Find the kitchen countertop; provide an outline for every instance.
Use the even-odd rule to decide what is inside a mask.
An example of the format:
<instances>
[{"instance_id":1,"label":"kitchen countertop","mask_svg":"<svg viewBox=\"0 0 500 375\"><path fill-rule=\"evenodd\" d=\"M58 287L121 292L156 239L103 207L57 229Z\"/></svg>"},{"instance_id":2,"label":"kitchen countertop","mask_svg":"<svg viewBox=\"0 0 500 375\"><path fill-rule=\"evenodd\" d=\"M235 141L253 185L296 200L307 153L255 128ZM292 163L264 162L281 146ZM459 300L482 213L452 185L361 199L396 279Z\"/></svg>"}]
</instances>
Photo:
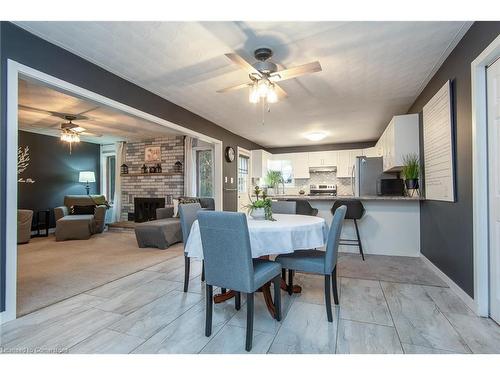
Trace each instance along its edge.
<instances>
[{"instance_id":1,"label":"kitchen countertop","mask_svg":"<svg viewBox=\"0 0 500 375\"><path fill-rule=\"evenodd\" d=\"M320 196L298 195L277 195L275 196L269 196L269 198L277 200L283 200L292 199L297 200L324 201L347 200L369 200L392 201L420 201L426 199L418 196L411 197L401 196L362 196L358 197L350 196Z\"/></svg>"}]
</instances>

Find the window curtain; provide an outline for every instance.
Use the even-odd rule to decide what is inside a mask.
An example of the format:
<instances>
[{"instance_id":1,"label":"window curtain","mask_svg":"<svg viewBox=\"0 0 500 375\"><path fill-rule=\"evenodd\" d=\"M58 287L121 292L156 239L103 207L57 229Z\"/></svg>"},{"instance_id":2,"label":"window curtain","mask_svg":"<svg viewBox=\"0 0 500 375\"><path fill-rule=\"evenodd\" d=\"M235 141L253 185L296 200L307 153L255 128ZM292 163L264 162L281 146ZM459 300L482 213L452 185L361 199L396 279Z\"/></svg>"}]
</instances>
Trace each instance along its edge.
<instances>
[{"instance_id":1,"label":"window curtain","mask_svg":"<svg viewBox=\"0 0 500 375\"><path fill-rule=\"evenodd\" d=\"M192 137L186 136L184 142L184 195L190 197L188 196L196 197L196 175L195 177L196 168L195 161L193 157L193 143L194 139Z\"/></svg>"},{"instance_id":2,"label":"window curtain","mask_svg":"<svg viewBox=\"0 0 500 375\"><path fill-rule=\"evenodd\" d=\"M121 167L125 162L125 142L116 142L115 147L116 154L115 173L115 189L114 196L113 211L112 222L116 222L121 221L121 211L122 207L121 194Z\"/></svg>"}]
</instances>

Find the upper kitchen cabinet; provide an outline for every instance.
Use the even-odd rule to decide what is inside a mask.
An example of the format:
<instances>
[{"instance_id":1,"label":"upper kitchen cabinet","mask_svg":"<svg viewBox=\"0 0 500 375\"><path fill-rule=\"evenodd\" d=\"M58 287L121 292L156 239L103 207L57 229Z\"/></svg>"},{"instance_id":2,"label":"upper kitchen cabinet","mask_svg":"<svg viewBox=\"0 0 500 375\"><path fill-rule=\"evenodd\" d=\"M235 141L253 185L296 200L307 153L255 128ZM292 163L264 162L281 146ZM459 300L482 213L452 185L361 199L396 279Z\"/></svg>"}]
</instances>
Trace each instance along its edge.
<instances>
[{"instance_id":1,"label":"upper kitchen cabinet","mask_svg":"<svg viewBox=\"0 0 500 375\"><path fill-rule=\"evenodd\" d=\"M325 151L321 152L309 152L308 155L309 163L309 167L331 167L336 166L338 162L337 153L336 151Z\"/></svg>"},{"instance_id":2,"label":"upper kitchen cabinet","mask_svg":"<svg viewBox=\"0 0 500 375\"><path fill-rule=\"evenodd\" d=\"M382 156L382 154L380 154L379 156L378 151L376 146L372 147L363 149L363 156L370 157L375 157Z\"/></svg>"},{"instance_id":3,"label":"upper kitchen cabinet","mask_svg":"<svg viewBox=\"0 0 500 375\"><path fill-rule=\"evenodd\" d=\"M306 179L310 178L309 165L309 157L308 153L298 153L288 154L292 162L293 168L293 179Z\"/></svg>"},{"instance_id":4,"label":"upper kitchen cabinet","mask_svg":"<svg viewBox=\"0 0 500 375\"><path fill-rule=\"evenodd\" d=\"M382 152L383 162L383 168L384 172L396 172L400 171L403 165L403 160L404 156L413 153L419 155L419 123L418 114L394 116L377 143L376 148Z\"/></svg>"},{"instance_id":5,"label":"upper kitchen cabinet","mask_svg":"<svg viewBox=\"0 0 500 375\"><path fill-rule=\"evenodd\" d=\"M252 160L251 167L252 172L251 177L254 178L263 178L266 176L268 169L268 161L272 159L272 154L264 150L251 150L251 156Z\"/></svg>"},{"instance_id":6,"label":"upper kitchen cabinet","mask_svg":"<svg viewBox=\"0 0 500 375\"><path fill-rule=\"evenodd\" d=\"M338 151L337 175L338 178L343 178L352 177L355 160L357 156L363 156L364 154L363 149L359 149L355 150L344 150Z\"/></svg>"}]
</instances>

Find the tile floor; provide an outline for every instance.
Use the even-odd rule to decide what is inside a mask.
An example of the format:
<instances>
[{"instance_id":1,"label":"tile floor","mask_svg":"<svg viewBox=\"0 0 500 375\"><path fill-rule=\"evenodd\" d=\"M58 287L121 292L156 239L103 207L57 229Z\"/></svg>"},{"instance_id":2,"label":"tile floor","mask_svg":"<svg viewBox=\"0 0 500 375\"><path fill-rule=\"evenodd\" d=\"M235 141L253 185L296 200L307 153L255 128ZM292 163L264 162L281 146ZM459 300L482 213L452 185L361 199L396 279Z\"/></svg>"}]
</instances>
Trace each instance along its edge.
<instances>
[{"instance_id":1,"label":"tile floor","mask_svg":"<svg viewBox=\"0 0 500 375\"><path fill-rule=\"evenodd\" d=\"M274 321L267 312L263 298L257 295L252 353L404 353L412 354L433 353L500 353L500 327L490 319L476 317L440 279L420 259L412 258L369 256L364 264L356 255L342 255L339 260L340 307L334 308L334 323L328 323L324 306L323 279L319 276L297 274L295 279L303 288L303 293L291 296L282 293L283 321ZM178 256L143 270L32 313L0 327L0 352L39 353L244 353L246 315L245 300L239 312L234 309L234 300L214 306L212 337L204 337L204 285L200 281L201 264L193 260L190 289L188 293L182 293L183 258L180 252Z\"/></svg>"}]
</instances>

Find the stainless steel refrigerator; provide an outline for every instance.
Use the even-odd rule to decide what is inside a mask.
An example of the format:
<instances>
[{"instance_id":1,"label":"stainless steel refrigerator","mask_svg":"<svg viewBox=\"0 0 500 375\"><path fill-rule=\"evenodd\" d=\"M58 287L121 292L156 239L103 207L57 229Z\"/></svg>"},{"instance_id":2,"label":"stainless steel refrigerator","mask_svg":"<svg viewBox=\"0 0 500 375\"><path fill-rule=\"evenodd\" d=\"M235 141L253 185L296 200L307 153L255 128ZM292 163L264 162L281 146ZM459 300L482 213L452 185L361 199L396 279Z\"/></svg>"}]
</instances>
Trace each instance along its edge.
<instances>
[{"instance_id":1,"label":"stainless steel refrigerator","mask_svg":"<svg viewBox=\"0 0 500 375\"><path fill-rule=\"evenodd\" d=\"M357 156L353 167L352 180L353 196L373 196L377 195L377 188L378 180L382 178L395 178L395 176L389 174L383 173L383 161L382 157L371 157Z\"/></svg>"}]
</instances>

